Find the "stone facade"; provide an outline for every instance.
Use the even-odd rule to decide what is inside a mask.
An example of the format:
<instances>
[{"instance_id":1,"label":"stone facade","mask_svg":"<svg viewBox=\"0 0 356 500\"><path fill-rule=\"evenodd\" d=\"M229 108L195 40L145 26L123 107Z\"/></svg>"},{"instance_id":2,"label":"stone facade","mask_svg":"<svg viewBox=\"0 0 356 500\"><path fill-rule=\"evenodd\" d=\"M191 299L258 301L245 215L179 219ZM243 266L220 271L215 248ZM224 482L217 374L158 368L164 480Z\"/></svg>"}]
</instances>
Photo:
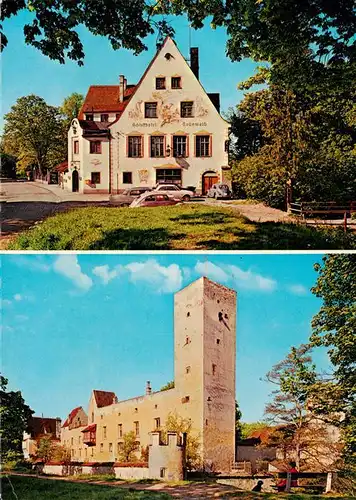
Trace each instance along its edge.
<instances>
[{"instance_id":1,"label":"stone facade","mask_svg":"<svg viewBox=\"0 0 356 500\"><path fill-rule=\"evenodd\" d=\"M72 461L116 462L119 458L125 432L134 431L137 438L137 457L140 458L141 449L150 445L152 432L158 431L163 427L169 414L174 412L181 417L191 419L193 432L199 439L201 444L201 455L206 469L225 471L229 470L234 459L235 441L235 362L236 340L236 292L205 278L201 278L175 294L174 341L174 388L164 391L152 392L150 384L147 384L145 395L119 402L114 394L94 390L89 402L88 417L79 419L77 413L73 419L74 427L67 425L62 433L62 444L71 449Z\"/></svg>"},{"instance_id":2,"label":"stone facade","mask_svg":"<svg viewBox=\"0 0 356 500\"><path fill-rule=\"evenodd\" d=\"M71 191L76 190L82 193L116 193L133 186L153 186L158 182L173 182L185 186L194 186L200 193L213 182L227 181L228 162L227 143L229 135L229 123L220 115L218 94L207 94L199 81L198 64L195 58L195 68L189 66L173 40L168 37L156 54L137 85L128 86L124 76L120 76L120 85L91 87L78 119L73 120L68 135L68 171L64 176L63 187Z\"/></svg>"}]
</instances>

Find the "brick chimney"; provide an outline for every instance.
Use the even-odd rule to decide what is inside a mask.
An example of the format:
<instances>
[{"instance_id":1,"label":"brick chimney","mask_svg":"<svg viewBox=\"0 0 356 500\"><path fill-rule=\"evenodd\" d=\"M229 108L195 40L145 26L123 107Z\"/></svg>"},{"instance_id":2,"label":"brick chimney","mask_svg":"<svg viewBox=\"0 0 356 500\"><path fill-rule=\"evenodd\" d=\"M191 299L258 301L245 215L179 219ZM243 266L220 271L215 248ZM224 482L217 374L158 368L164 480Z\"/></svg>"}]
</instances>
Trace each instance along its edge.
<instances>
[{"instance_id":1,"label":"brick chimney","mask_svg":"<svg viewBox=\"0 0 356 500\"><path fill-rule=\"evenodd\" d=\"M119 97L120 102L123 102L124 98L124 96L126 88L126 83L127 81L124 75L120 75L119 78L119 84L120 88Z\"/></svg>"},{"instance_id":2,"label":"brick chimney","mask_svg":"<svg viewBox=\"0 0 356 500\"><path fill-rule=\"evenodd\" d=\"M199 80L199 49L196 47L192 47L190 50L190 65L191 69L198 80Z\"/></svg>"},{"instance_id":3,"label":"brick chimney","mask_svg":"<svg viewBox=\"0 0 356 500\"><path fill-rule=\"evenodd\" d=\"M152 393L151 384L150 386L150 381L147 381L146 384L146 395L150 395Z\"/></svg>"}]
</instances>

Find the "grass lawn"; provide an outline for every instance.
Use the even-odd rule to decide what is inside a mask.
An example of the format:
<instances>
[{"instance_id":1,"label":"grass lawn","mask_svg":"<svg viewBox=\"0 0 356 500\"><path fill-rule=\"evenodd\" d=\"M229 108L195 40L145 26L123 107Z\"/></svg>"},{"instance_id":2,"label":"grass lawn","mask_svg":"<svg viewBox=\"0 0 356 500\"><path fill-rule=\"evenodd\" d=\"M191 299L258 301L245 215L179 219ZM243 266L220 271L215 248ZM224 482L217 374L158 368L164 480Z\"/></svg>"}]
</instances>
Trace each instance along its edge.
<instances>
[{"instance_id":1,"label":"grass lawn","mask_svg":"<svg viewBox=\"0 0 356 500\"><path fill-rule=\"evenodd\" d=\"M321 500L326 498L332 500L351 499L351 497L346 497L329 495L325 496L308 494L264 493L257 493L241 491L211 490L211 482L184 482L180 485L166 484L165 489L171 492L173 496L166 492L160 492L142 491L146 486L142 480L136 490L129 487L111 486L51 479L43 479L34 477L12 476L2 476L2 500L115 500L166 500L174 498L210 498L214 497L227 498L237 498L244 500Z\"/></svg>"},{"instance_id":2,"label":"grass lawn","mask_svg":"<svg viewBox=\"0 0 356 500\"><path fill-rule=\"evenodd\" d=\"M167 500L172 497L165 493L154 493L143 491L137 491L130 489L122 489L109 486L83 483L73 483L64 481L45 479L37 479L36 477L2 476L2 499L5 500L105 500ZM14 496L14 490L17 496Z\"/></svg>"},{"instance_id":3,"label":"grass lawn","mask_svg":"<svg viewBox=\"0 0 356 500\"><path fill-rule=\"evenodd\" d=\"M189 204L171 207L143 208L139 209L104 207L94 207L76 209L50 217L34 228L22 233L8 245L8 249L21 250L187 250L282 249L349 249L356 248L356 234L344 234L342 230L314 228L292 223L253 223L236 213L233 209Z\"/></svg>"}]
</instances>

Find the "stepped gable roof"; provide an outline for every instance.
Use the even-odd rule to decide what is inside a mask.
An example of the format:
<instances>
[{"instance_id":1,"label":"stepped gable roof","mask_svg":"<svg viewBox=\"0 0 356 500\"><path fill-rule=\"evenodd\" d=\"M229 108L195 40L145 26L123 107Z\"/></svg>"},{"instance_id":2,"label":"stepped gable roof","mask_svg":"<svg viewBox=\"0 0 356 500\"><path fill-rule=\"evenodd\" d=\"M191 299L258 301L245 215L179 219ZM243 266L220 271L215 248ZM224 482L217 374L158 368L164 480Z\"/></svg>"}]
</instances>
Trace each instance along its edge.
<instances>
[{"instance_id":1,"label":"stepped gable roof","mask_svg":"<svg viewBox=\"0 0 356 500\"><path fill-rule=\"evenodd\" d=\"M62 426L63 427L68 427L73 420L81 409L83 408L81 407L75 407L70 413Z\"/></svg>"},{"instance_id":2,"label":"stepped gable roof","mask_svg":"<svg viewBox=\"0 0 356 500\"><path fill-rule=\"evenodd\" d=\"M113 404L115 400L116 402L116 394L113 392L106 391L94 390L93 392L97 407L100 408Z\"/></svg>"},{"instance_id":3,"label":"stepped gable roof","mask_svg":"<svg viewBox=\"0 0 356 500\"><path fill-rule=\"evenodd\" d=\"M79 113L78 119L83 121L85 113L102 112L109 112L122 113L130 99L136 87L135 85L130 85L126 88L123 102L120 102L120 85L91 85L89 89Z\"/></svg>"}]
</instances>

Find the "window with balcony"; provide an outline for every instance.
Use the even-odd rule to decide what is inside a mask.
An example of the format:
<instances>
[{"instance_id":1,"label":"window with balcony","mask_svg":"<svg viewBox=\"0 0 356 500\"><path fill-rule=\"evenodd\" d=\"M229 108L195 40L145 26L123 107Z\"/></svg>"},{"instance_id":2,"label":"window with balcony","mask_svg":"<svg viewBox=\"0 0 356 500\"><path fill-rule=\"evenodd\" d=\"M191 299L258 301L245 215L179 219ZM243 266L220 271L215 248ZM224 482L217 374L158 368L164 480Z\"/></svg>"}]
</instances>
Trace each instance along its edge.
<instances>
[{"instance_id":1,"label":"window with balcony","mask_svg":"<svg viewBox=\"0 0 356 500\"><path fill-rule=\"evenodd\" d=\"M129 136L128 139L128 157L135 158L142 157L143 155L143 149L142 144L143 146L142 136Z\"/></svg>"},{"instance_id":2,"label":"window with balcony","mask_svg":"<svg viewBox=\"0 0 356 500\"><path fill-rule=\"evenodd\" d=\"M159 90L164 90L166 87L166 81L165 77L157 77L156 80L156 89Z\"/></svg>"},{"instance_id":3,"label":"window with balcony","mask_svg":"<svg viewBox=\"0 0 356 500\"><path fill-rule=\"evenodd\" d=\"M163 157L165 156L164 151L164 136L151 136L150 141L150 156L153 157Z\"/></svg>"},{"instance_id":4,"label":"window with balcony","mask_svg":"<svg viewBox=\"0 0 356 500\"><path fill-rule=\"evenodd\" d=\"M209 135L197 135L195 139L196 143L195 152L195 156L198 157L207 157L211 156L211 136Z\"/></svg>"},{"instance_id":5,"label":"window with balcony","mask_svg":"<svg viewBox=\"0 0 356 500\"><path fill-rule=\"evenodd\" d=\"M174 136L173 137L173 157L177 158L178 157L187 157L188 155L188 139L186 135L176 135Z\"/></svg>"},{"instance_id":6,"label":"window with balcony","mask_svg":"<svg viewBox=\"0 0 356 500\"><path fill-rule=\"evenodd\" d=\"M157 102L148 102L146 103L145 104L145 118L157 118Z\"/></svg>"},{"instance_id":7,"label":"window with balcony","mask_svg":"<svg viewBox=\"0 0 356 500\"><path fill-rule=\"evenodd\" d=\"M185 102L181 102L181 117L184 118L192 117L194 116L193 109L193 102L191 101L187 101Z\"/></svg>"},{"instance_id":8,"label":"window with balcony","mask_svg":"<svg viewBox=\"0 0 356 500\"><path fill-rule=\"evenodd\" d=\"M171 89L180 89L182 88L181 83L181 77L172 77L171 80Z\"/></svg>"},{"instance_id":9,"label":"window with balcony","mask_svg":"<svg viewBox=\"0 0 356 500\"><path fill-rule=\"evenodd\" d=\"M90 154L101 154L102 150L101 143L101 141L90 141Z\"/></svg>"}]
</instances>

